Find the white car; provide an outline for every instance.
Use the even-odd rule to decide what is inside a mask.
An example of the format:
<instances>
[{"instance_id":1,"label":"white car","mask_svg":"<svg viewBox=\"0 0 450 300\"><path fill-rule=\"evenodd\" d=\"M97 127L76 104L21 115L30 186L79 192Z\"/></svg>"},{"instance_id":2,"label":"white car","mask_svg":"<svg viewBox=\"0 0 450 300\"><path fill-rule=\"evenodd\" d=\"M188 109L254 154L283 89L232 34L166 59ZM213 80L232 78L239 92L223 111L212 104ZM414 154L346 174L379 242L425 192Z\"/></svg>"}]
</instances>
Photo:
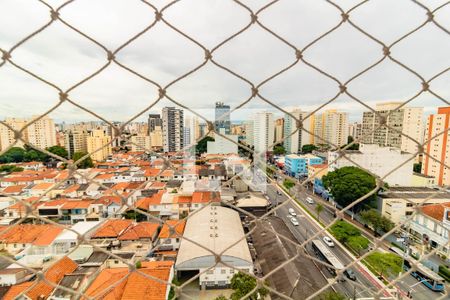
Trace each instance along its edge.
<instances>
[{"instance_id":1,"label":"white car","mask_svg":"<svg viewBox=\"0 0 450 300\"><path fill-rule=\"evenodd\" d=\"M314 204L315 203L313 199L309 197L307 197L306 200L306 202L310 204Z\"/></svg>"},{"instance_id":2,"label":"white car","mask_svg":"<svg viewBox=\"0 0 450 300\"><path fill-rule=\"evenodd\" d=\"M297 215L293 208L289 208L288 210L289 214L293 216L297 216Z\"/></svg>"},{"instance_id":3,"label":"white car","mask_svg":"<svg viewBox=\"0 0 450 300\"><path fill-rule=\"evenodd\" d=\"M324 236L323 239L324 243L328 246L330 247L334 247L334 244L330 237L326 236Z\"/></svg>"},{"instance_id":4,"label":"white car","mask_svg":"<svg viewBox=\"0 0 450 300\"><path fill-rule=\"evenodd\" d=\"M290 222L291 220L291 223L295 226L299 226L299 224L296 218L295 217L291 217Z\"/></svg>"}]
</instances>

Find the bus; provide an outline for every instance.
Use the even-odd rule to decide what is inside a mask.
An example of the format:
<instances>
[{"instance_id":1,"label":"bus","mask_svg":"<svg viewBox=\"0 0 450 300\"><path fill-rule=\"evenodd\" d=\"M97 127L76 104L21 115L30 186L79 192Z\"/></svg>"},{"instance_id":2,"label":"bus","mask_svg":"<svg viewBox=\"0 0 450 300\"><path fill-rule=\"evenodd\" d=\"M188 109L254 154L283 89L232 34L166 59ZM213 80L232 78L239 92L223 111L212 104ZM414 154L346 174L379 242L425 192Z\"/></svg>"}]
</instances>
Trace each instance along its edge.
<instances>
[{"instance_id":1,"label":"bus","mask_svg":"<svg viewBox=\"0 0 450 300\"><path fill-rule=\"evenodd\" d=\"M330 250L321 240L312 240L312 248L316 255L322 260L328 264L332 266L333 267L327 267L327 268L335 277L337 269L338 270L343 270L344 266L340 261Z\"/></svg>"},{"instance_id":2,"label":"bus","mask_svg":"<svg viewBox=\"0 0 450 300\"><path fill-rule=\"evenodd\" d=\"M410 273L410 274L419 281L427 287L432 290L438 292L444 292L445 288L444 284L445 280L440 276L436 273L421 263L416 264L417 268ZM390 250L403 258L404 262L403 267L406 272L411 268L411 259L412 259L409 255L405 255L405 251L392 247L388 249Z\"/></svg>"}]
</instances>

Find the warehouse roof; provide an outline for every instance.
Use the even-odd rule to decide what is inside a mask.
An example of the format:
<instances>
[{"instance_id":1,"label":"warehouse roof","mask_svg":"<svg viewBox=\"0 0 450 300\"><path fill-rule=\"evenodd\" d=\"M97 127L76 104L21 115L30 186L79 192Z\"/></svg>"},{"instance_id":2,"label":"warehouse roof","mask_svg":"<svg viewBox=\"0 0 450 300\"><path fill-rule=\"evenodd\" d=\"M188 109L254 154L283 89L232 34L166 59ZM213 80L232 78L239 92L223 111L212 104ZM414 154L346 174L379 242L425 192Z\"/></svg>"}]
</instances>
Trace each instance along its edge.
<instances>
[{"instance_id":1,"label":"warehouse roof","mask_svg":"<svg viewBox=\"0 0 450 300\"><path fill-rule=\"evenodd\" d=\"M183 264L188 263L184 266L192 264L192 260L203 258L203 263L209 264L211 262L214 266L215 262L213 253L219 254L226 250L222 255L252 264L252 260L244 234L238 212L226 207L216 206L208 206L203 209L190 216L187 221L183 237L178 254L176 264L176 268L183 268ZM227 263L232 264L234 262L226 259ZM200 245L192 243L192 241Z\"/></svg>"}]
</instances>

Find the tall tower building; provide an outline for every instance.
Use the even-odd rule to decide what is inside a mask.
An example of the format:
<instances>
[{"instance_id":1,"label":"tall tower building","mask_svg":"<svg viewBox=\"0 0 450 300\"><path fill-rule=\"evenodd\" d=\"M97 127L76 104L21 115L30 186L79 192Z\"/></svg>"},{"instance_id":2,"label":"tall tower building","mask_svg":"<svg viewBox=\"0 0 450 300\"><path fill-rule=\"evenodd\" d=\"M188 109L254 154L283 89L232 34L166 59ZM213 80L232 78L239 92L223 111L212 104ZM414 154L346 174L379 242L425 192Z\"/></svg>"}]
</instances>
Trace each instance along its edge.
<instances>
[{"instance_id":1,"label":"tall tower building","mask_svg":"<svg viewBox=\"0 0 450 300\"><path fill-rule=\"evenodd\" d=\"M225 134L230 134L231 132L230 110L230 106L226 105L222 102L216 102L215 105L215 130L220 133L220 128L224 128L225 130Z\"/></svg>"},{"instance_id":2,"label":"tall tower building","mask_svg":"<svg viewBox=\"0 0 450 300\"><path fill-rule=\"evenodd\" d=\"M54 122L48 116L44 116L44 117L30 124L30 125L27 129L28 142L42 149L48 148L57 144L56 139L56 128ZM34 115L32 119L36 118Z\"/></svg>"},{"instance_id":3,"label":"tall tower building","mask_svg":"<svg viewBox=\"0 0 450 300\"><path fill-rule=\"evenodd\" d=\"M442 107L438 109L437 114L430 115L427 120L425 141L429 141L424 147L424 152L438 161L436 161L425 155L423 158L422 173L426 175L435 177L437 184L441 186L450 186L450 170L443 165L450 165L450 156L447 154L450 149L450 134L449 130L450 118L450 107Z\"/></svg>"},{"instance_id":4,"label":"tall tower building","mask_svg":"<svg viewBox=\"0 0 450 300\"><path fill-rule=\"evenodd\" d=\"M254 147L256 152L262 152L270 151L274 148L269 146L273 145L274 137L274 118L273 113L267 112L259 112L255 114L254 129Z\"/></svg>"},{"instance_id":5,"label":"tall tower building","mask_svg":"<svg viewBox=\"0 0 450 300\"><path fill-rule=\"evenodd\" d=\"M245 143L251 146L254 146L254 120L247 120L243 122L243 124L245 135Z\"/></svg>"},{"instance_id":6,"label":"tall tower building","mask_svg":"<svg viewBox=\"0 0 450 300\"><path fill-rule=\"evenodd\" d=\"M160 114L149 114L148 119L148 132L150 136L150 133L154 131L156 126L162 127L162 120Z\"/></svg>"},{"instance_id":7,"label":"tall tower building","mask_svg":"<svg viewBox=\"0 0 450 300\"><path fill-rule=\"evenodd\" d=\"M96 129L91 132L87 138L87 151L91 154L91 158L96 161L105 161L108 156L112 154L112 148L110 144L111 140L111 136L107 135L104 130ZM101 148L103 148L96 152L94 152ZM102 147L106 145L106 147Z\"/></svg>"},{"instance_id":8,"label":"tall tower building","mask_svg":"<svg viewBox=\"0 0 450 300\"><path fill-rule=\"evenodd\" d=\"M416 143L403 135L401 133L405 134L421 143L423 142L423 107L403 107L397 109L403 102L387 102L377 104L375 110L382 116L387 116L386 124L396 130L383 126L380 128L376 129L380 124L379 117L372 111L363 113L362 133L362 142L368 144L377 144L381 146L387 146L399 148L403 151L410 153L416 153L418 149Z\"/></svg>"},{"instance_id":9,"label":"tall tower building","mask_svg":"<svg viewBox=\"0 0 450 300\"><path fill-rule=\"evenodd\" d=\"M351 136L355 139L359 139L360 135L361 137L362 127L362 123L356 122L349 124L349 136Z\"/></svg>"},{"instance_id":10,"label":"tall tower building","mask_svg":"<svg viewBox=\"0 0 450 300\"><path fill-rule=\"evenodd\" d=\"M14 132L12 131L7 127L2 124L0 124L0 150L4 150L15 143L16 142ZM28 122L24 119L16 118L7 118L3 121L15 130L19 130L23 128L27 123ZM20 140L18 140L14 147L23 147L24 143ZM23 133L23 139L26 140L28 139L27 132L28 134L28 130L26 129Z\"/></svg>"},{"instance_id":11,"label":"tall tower building","mask_svg":"<svg viewBox=\"0 0 450 300\"><path fill-rule=\"evenodd\" d=\"M275 130L274 135L274 142L277 142L282 140L284 136L284 119L282 118L278 118L280 119L275 120L275 124L274 129Z\"/></svg>"},{"instance_id":12,"label":"tall tower building","mask_svg":"<svg viewBox=\"0 0 450 300\"><path fill-rule=\"evenodd\" d=\"M65 149L67 150L68 154L68 158L70 159L72 158L74 153L77 152L84 152L86 153L88 151L87 146L87 139L89 135L86 131L80 130L69 130L64 133L64 141Z\"/></svg>"},{"instance_id":13,"label":"tall tower building","mask_svg":"<svg viewBox=\"0 0 450 300\"><path fill-rule=\"evenodd\" d=\"M323 144L329 144L334 145L339 147L347 144L348 134L348 113L338 111L334 109L324 111L322 114L317 115L314 119L314 134L316 135L314 139L314 144L318 145Z\"/></svg>"},{"instance_id":14,"label":"tall tower building","mask_svg":"<svg viewBox=\"0 0 450 300\"><path fill-rule=\"evenodd\" d=\"M163 148L164 152L173 152L180 151L184 146L184 114L183 110L172 107L164 107L162 111L163 131Z\"/></svg>"},{"instance_id":15,"label":"tall tower building","mask_svg":"<svg viewBox=\"0 0 450 300\"><path fill-rule=\"evenodd\" d=\"M310 144L314 144L314 135L307 132L314 133L314 115L307 117L310 113L300 110L302 109L295 109L290 112L291 115L287 114L285 115L284 124L284 136L288 137L284 141L284 147L287 153L296 153L301 152L302 145ZM303 128L307 131L300 130L293 134L297 127L296 120L292 116L303 122Z\"/></svg>"}]
</instances>

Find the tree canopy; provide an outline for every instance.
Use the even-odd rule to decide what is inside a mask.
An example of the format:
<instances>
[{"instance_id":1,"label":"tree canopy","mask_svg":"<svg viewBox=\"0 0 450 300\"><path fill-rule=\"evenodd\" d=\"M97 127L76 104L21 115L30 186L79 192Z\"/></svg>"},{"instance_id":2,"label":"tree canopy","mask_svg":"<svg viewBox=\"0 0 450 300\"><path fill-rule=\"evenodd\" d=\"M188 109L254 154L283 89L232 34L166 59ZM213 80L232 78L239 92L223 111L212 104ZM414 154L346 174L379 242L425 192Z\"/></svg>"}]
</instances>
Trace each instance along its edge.
<instances>
[{"instance_id":1,"label":"tree canopy","mask_svg":"<svg viewBox=\"0 0 450 300\"><path fill-rule=\"evenodd\" d=\"M302 149L302 153L306 154L307 153L311 153L313 151L318 149L318 147L312 144L305 144L304 146L303 144L301 151Z\"/></svg>"},{"instance_id":2,"label":"tree canopy","mask_svg":"<svg viewBox=\"0 0 450 300\"><path fill-rule=\"evenodd\" d=\"M324 187L330 191L335 201L344 208L356 200L370 192L376 187L376 181L374 176L359 168L352 166L347 167L343 167L334 171L330 172L326 175L322 177ZM364 207L364 204L369 204L376 200L376 194L373 194L360 203L359 203L354 207L357 211Z\"/></svg>"},{"instance_id":3,"label":"tree canopy","mask_svg":"<svg viewBox=\"0 0 450 300\"><path fill-rule=\"evenodd\" d=\"M318 298L318 300L345 300L347 299L346 296L343 295L339 293L337 293L333 291L329 291L321 294Z\"/></svg>"},{"instance_id":4,"label":"tree canopy","mask_svg":"<svg viewBox=\"0 0 450 300\"><path fill-rule=\"evenodd\" d=\"M254 289L257 285L256 279L253 277L242 272L238 272L232 277L230 287L234 290L231 296L231 300L237 300L242 298ZM268 294L268 290L264 288L258 288L254 293L250 295L247 299L254 300L258 299L258 293L262 298Z\"/></svg>"},{"instance_id":5,"label":"tree canopy","mask_svg":"<svg viewBox=\"0 0 450 300\"><path fill-rule=\"evenodd\" d=\"M201 154L207 152L207 142L210 141L215 141L214 137L206 136L197 143L196 148L196 153Z\"/></svg>"},{"instance_id":6,"label":"tree canopy","mask_svg":"<svg viewBox=\"0 0 450 300\"><path fill-rule=\"evenodd\" d=\"M47 162L52 159L52 157L44 153L34 149L27 145L25 145L24 148L17 147L13 147L0 156L0 163L26 162L35 161ZM67 159L68 155L66 149L60 146L53 146L45 149L52 153Z\"/></svg>"},{"instance_id":7,"label":"tree canopy","mask_svg":"<svg viewBox=\"0 0 450 300\"><path fill-rule=\"evenodd\" d=\"M330 230L334 237L342 243L347 245L350 248L359 253L360 251L368 248L369 244L369 240L361 235L361 231L357 228L351 224L342 220L337 222L331 226Z\"/></svg>"},{"instance_id":8,"label":"tree canopy","mask_svg":"<svg viewBox=\"0 0 450 300\"><path fill-rule=\"evenodd\" d=\"M273 154L276 155L283 155L287 152L286 151L283 145L282 144L278 144L274 146L273 150Z\"/></svg>"},{"instance_id":9,"label":"tree canopy","mask_svg":"<svg viewBox=\"0 0 450 300\"><path fill-rule=\"evenodd\" d=\"M7 173L20 172L24 170L22 167L18 167L14 165L1 165L0 168L0 173L6 172Z\"/></svg>"},{"instance_id":10,"label":"tree canopy","mask_svg":"<svg viewBox=\"0 0 450 300\"><path fill-rule=\"evenodd\" d=\"M90 156L89 156L77 164L77 168L79 169L83 169L95 167L94 166L93 162ZM75 162L85 156L88 153L80 152L75 152L72 159Z\"/></svg>"},{"instance_id":11,"label":"tree canopy","mask_svg":"<svg viewBox=\"0 0 450 300\"><path fill-rule=\"evenodd\" d=\"M397 275L401 270L402 258L394 253L388 253L374 252L367 256L365 260L369 264L378 272L380 276L387 275Z\"/></svg>"},{"instance_id":12,"label":"tree canopy","mask_svg":"<svg viewBox=\"0 0 450 300\"><path fill-rule=\"evenodd\" d=\"M365 210L360 212L360 217L361 215L362 220L372 227L374 231L380 231L387 232L394 228L395 224L390 220L384 216L383 216L375 209L368 209L370 210Z\"/></svg>"}]
</instances>

